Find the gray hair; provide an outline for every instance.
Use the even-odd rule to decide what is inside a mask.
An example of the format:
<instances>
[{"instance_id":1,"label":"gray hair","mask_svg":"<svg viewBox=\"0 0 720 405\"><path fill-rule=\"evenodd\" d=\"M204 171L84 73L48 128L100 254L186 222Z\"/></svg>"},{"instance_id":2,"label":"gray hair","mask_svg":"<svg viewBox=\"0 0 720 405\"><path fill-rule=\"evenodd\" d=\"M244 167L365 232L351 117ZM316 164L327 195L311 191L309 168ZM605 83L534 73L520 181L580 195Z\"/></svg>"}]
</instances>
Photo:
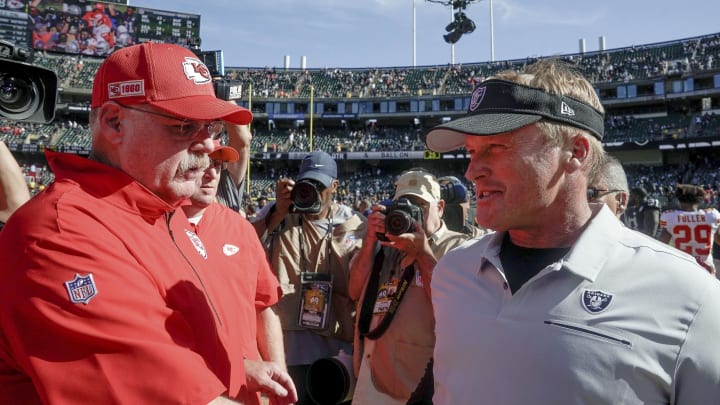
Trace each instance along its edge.
<instances>
[{"instance_id":1,"label":"gray hair","mask_svg":"<svg viewBox=\"0 0 720 405\"><path fill-rule=\"evenodd\" d=\"M608 154L606 154L603 162L599 170L590 183L593 187L611 190L621 190L627 192L629 188L626 174L620 161L616 158Z\"/></svg>"}]
</instances>

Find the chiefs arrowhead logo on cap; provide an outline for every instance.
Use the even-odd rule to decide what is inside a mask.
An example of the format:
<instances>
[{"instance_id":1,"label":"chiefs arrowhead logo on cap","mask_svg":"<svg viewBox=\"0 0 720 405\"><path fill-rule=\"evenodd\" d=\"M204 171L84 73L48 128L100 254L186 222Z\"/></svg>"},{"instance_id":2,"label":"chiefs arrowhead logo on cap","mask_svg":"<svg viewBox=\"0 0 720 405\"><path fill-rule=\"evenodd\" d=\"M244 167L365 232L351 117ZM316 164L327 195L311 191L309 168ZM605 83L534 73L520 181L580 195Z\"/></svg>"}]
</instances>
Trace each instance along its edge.
<instances>
[{"instance_id":1,"label":"chiefs arrowhead logo on cap","mask_svg":"<svg viewBox=\"0 0 720 405\"><path fill-rule=\"evenodd\" d=\"M193 80L195 84L202 84L209 83L212 79L209 70L203 62L198 59L189 57L185 57L185 61L182 63L184 72L186 76L189 80Z\"/></svg>"}]
</instances>

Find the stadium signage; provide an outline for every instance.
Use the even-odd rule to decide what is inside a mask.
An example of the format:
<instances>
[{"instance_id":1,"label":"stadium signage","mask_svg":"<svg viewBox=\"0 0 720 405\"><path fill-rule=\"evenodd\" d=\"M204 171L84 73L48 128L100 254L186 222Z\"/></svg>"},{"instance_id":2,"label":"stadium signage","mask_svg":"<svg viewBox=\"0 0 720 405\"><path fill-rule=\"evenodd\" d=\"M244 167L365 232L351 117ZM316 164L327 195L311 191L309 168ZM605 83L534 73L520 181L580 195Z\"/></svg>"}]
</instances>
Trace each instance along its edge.
<instances>
[{"instance_id":1,"label":"stadium signage","mask_svg":"<svg viewBox=\"0 0 720 405\"><path fill-rule=\"evenodd\" d=\"M305 118L305 114L300 113L296 114L290 113L278 113L276 114L268 114L268 118L271 119L294 119L301 120Z\"/></svg>"},{"instance_id":2,"label":"stadium signage","mask_svg":"<svg viewBox=\"0 0 720 405\"><path fill-rule=\"evenodd\" d=\"M26 0L0 0L0 39L10 40L20 46L56 52L105 57L117 49L139 43L150 41L176 44L190 46L200 40L200 15L130 6L127 0L119 0L104 2L85 0L47 0L30 2Z\"/></svg>"},{"instance_id":3,"label":"stadium signage","mask_svg":"<svg viewBox=\"0 0 720 405\"><path fill-rule=\"evenodd\" d=\"M28 15L21 11L24 10L13 11L10 4L6 2L4 7L0 7L0 20L0 39L9 41L19 46L27 48L29 46L31 38L30 34L27 28L28 24ZM10 10L6 10L3 8L11 8Z\"/></svg>"},{"instance_id":4,"label":"stadium signage","mask_svg":"<svg viewBox=\"0 0 720 405\"><path fill-rule=\"evenodd\" d=\"M21 150L24 152L37 152L38 150L38 145L36 144L27 144L23 143L21 147Z\"/></svg>"},{"instance_id":5,"label":"stadium signage","mask_svg":"<svg viewBox=\"0 0 720 405\"><path fill-rule=\"evenodd\" d=\"M381 158L384 159L392 159L405 158L409 158L409 153L411 152L403 151L394 151L390 152L381 152Z\"/></svg>"},{"instance_id":6,"label":"stadium signage","mask_svg":"<svg viewBox=\"0 0 720 405\"><path fill-rule=\"evenodd\" d=\"M335 160L389 160L420 159L424 159L424 151L401 151L399 152L352 152L330 153ZM272 153L256 154L256 158L267 159L273 158L278 159L301 160L307 155L307 152L289 152L291 153L275 154Z\"/></svg>"},{"instance_id":7,"label":"stadium signage","mask_svg":"<svg viewBox=\"0 0 720 405\"><path fill-rule=\"evenodd\" d=\"M327 113L326 114L322 114L321 117L325 119L354 119L358 117L358 114L346 113L347 114Z\"/></svg>"}]
</instances>

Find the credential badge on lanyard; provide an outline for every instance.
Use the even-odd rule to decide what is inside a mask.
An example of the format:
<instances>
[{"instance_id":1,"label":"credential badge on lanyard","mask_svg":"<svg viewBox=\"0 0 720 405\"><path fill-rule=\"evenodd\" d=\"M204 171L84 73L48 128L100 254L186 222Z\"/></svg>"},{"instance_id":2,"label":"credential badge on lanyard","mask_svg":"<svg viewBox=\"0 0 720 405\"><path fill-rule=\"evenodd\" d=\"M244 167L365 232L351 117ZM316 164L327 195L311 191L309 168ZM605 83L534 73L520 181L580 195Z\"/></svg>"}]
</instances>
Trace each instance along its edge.
<instances>
[{"instance_id":1,"label":"credential badge on lanyard","mask_svg":"<svg viewBox=\"0 0 720 405\"><path fill-rule=\"evenodd\" d=\"M331 302L333 275L327 273L301 272L301 298L298 325L305 328L316 329L325 329L327 325L327 320Z\"/></svg>"}]
</instances>

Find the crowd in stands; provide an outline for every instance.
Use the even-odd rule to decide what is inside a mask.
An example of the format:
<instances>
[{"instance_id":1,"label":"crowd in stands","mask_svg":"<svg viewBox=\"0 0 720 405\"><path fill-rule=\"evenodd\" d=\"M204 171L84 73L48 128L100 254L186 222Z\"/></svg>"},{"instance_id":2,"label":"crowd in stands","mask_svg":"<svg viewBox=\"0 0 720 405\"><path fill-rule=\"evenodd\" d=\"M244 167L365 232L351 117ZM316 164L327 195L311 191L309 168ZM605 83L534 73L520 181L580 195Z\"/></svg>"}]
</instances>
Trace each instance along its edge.
<instances>
[{"instance_id":1,"label":"crowd in stands","mask_svg":"<svg viewBox=\"0 0 720 405\"><path fill-rule=\"evenodd\" d=\"M285 98L289 97L302 98L309 97L311 84L316 98L399 97L413 95L440 94L468 94L475 85L485 78L505 69L519 69L538 58L531 57L524 59L442 66L383 68L282 69L276 68L226 68L226 78L243 81L244 88L251 88L254 97ZM596 83L656 77L662 75L717 69L717 60L720 55L720 33L695 38L589 53L560 56L574 64ZM633 142L640 143L685 138L719 136L720 126L714 113L675 113L666 112L643 116L607 116L606 142ZM313 135L313 148L330 152L359 151L418 150L424 146L417 136L415 128L401 129L380 127L373 128L316 129ZM66 119L61 119L49 126L41 127L30 124L9 124L0 129L0 137L12 143L28 143L42 145L67 146L78 149L89 148L89 132L86 124L67 125ZM65 55L40 50L35 56L34 63L57 71L61 88L77 92L89 91L96 71L102 59L81 54ZM255 152L297 152L310 150L309 133L303 128L277 130L271 125L256 132L258 140L253 147Z\"/></svg>"},{"instance_id":2,"label":"crowd in stands","mask_svg":"<svg viewBox=\"0 0 720 405\"><path fill-rule=\"evenodd\" d=\"M46 187L54 181L54 175L44 160L37 157L29 158L16 156L16 159L22 170L30 192L31 196L33 196Z\"/></svg>"},{"instance_id":3,"label":"crowd in stands","mask_svg":"<svg viewBox=\"0 0 720 405\"><path fill-rule=\"evenodd\" d=\"M136 16L132 7L118 7L114 4L97 3L90 9L83 10L79 5L72 5L64 7L45 6L39 1L32 1L29 5L29 14L33 21L32 30L32 45L36 49L91 56L107 56L117 48L133 45L134 40L130 33L134 31Z\"/></svg>"},{"instance_id":4,"label":"crowd in stands","mask_svg":"<svg viewBox=\"0 0 720 405\"><path fill-rule=\"evenodd\" d=\"M312 85L314 98L392 97L437 94L469 94L475 84L501 70L510 69L519 69L537 60L537 56L523 59L463 64L413 67L373 68L288 69L271 67L225 67L226 78L241 81L246 88L252 88L253 97L290 98L310 98ZM687 39L615 49L558 56L579 68L593 83L622 82L717 69L720 55L720 33ZM41 51L39 63L59 71L67 87L86 89L91 88L91 79L101 59L80 55L62 55Z\"/></svg>"},{"instance_id":5,"label":"crowd in stands","mask_svg":"<svg viewBox=\"0 0 720 405\"><path fill-rule=\"evenodd\" d=\"M49 56L47 53L37 53L33 63L40 66L56 70L59 81L58 85L62 88L69 88L90 89L96 72L102 60L103 59L85 57L81 55L67 55L61 58Z\"/></svg>"},{"instance_id":6,"label":"crowd in stands","mask_svg":"<svg viewBox=\"0 0 720 405\"><path fill-rule=\"evenodd\" d=\"M663 209L675 207L675 183L702 185L707 190L706 207L720 207L720 154L704 153L695 156L688 163L658 166L638 165L628 165L624 167L626 171L630 188L637 187L644 187L652 198L656 198L661 202ZM402 170L393 171L368 166L359 170L339 175L338 200L350 206L358 205L363 199L375 203L392 197L396 178ZM272 201L275 197L275 185L280 178L288 177L293 178L299 168L290 161L287 167L271 167L263 171L251 171L249 193L246 194L245 209L254 212L257 208L258 199L262 197ZM54 177L41 155L19 155L17 159L25 174L29 189L33 195L51 183ZM463 179L463 172L451 172L446 169L435 174L439 176L451 175ZM463 180L465 185L474 201L474 185Z\"/></svg>"},{"instance_id":7,"label":"crowd in stands","mask_svg":"<svg viewBox=\"0 0 720 405\"><path fill-rule=\"evenodd\" d=\"M524 59L464 64L460 65L387 68L313 70L309 71L243 68L227 68L228 75L253 85L255 95L275 97L309 97L308 85L322 83L320 91L315 91L315 97L390 97L435 94L469 94L474 86L485 78L505 69L520 69L539 58L529 57ZM634 46L611 50L558 56L577 66L593 83L618 82L717 69L717 60L720 55L720 33L699 37L656 44ZM323 77L314 81L313 77Z\"/></svg>"},{"instance_id":8,"label":"crowd in stands","mask_svg":"<svg viewBox=\"0 0 720 405\"><path fill-rule=\"evenodd\" d=\"M420 138L422 130L418 128L406 127L390 127L371 125L365 128L353 129L327 129L320 127L314 130L312 142L312 150L321 150L329 153L352 152L414 151L424 150L424 145ZM252 151L265 153L286 152L308 152L310 148L310 138L306 128L279 129L272 128L268 130L260 129L254 129Z\"/></svg>"},{"instance_id":9,"label":"crowd in stands","mask_svg":"<svg viewBox=\"0 0 720 405\"><path fill-rule=\"evenodd\" d=\"M226 78L242 81L246 89L251 87L253 97L278 98L308 98L311 90L316 98L398 97L424 95L467 95L481 80L502 70L520 68L535 61L536 56L525 59L439 66L382 68L328 68L322 69L226 68ZM720 33L688 39L602 51L559 56L574 65L595 83L618 82L717 69L720 56ZM281 152L305 152L311 150L322 150L329 153L424 150L420 127L390 127L378 124L365 125L355 129L345 124L340 128L315 127L311 138L306 127L278 128L270 120L267 125L258 123L253 128L252 153ZM687 138L720 137L720 119L714 110L698 113L661 112L641 115L607 115L605 141L638 143ZM631 186L644 186L653 196L671 205L674 183L703 184L708 191L707 206L717 206L719 184L716 167L720 167L720 160L704 156L687 164L669 167L631 166L626 167ZM48 125L0 120L0 138L10 146L28 144L60 149L90 150L90 133L87 123L63 117ZM82 92L90 89L96 71L102 59L82 54L61 55L47 51L36 52L34 63L57 71L61 88ZM392 194L395 173L386 173L376 168L368 168L342 176L338 198L350 205L363 200L380 201ZM264 173L253 173L247 208L261 196L273 200L275 182L282 176L291 176L294 169L273 169ZM52 176L40 155L25 162L20 158L32 193L52 182ZM43 17L43 23L52 23L54 19ZM436 173L440 175L459 173Z\"/></svg>"},{"instance_id":10,"label":"crowd in stands","mask_svg":"<svg viewBox=\"0 0 720 405\"><path fill-rule=\"evenodd\" d=\"M702 137L709 137L716 136L720 135L720 118L717 113L706 113L695 117L695 124L697 129L697 133Z\"/></svg>"},{"instance_id":11,"label":"crowd in stands","mask_svg":"<svg viewBox=\"0 0 720 405\"><path fill-rule=\"evenodd\" d=\"M43 124L6 120L0 120L0 140L4 141L14 149L14 146L25 144L37 145L43 147L74 147L78 150L89 150L90 144L90 133L88 124L69 119L58 119L49 124Z\"/></svg>"},{"instance_id":12,"label":"crowd in stands","mask_svg":"<svg viewBox=\"0 0 720 405\"><path fill-rule=\"evenodd\" d=\"M607 115L606 120L606 132L604 141L609 143L620 142L634 142L641 145L647 142L696 138L720 137L720 119L714 110L691 115L677 114L658 114L648 117L625 115ZM424 129L417 127L399 127L378 125L374 124L357 128L344 127L340 128L326 128L319 126L314 128L312 140L312 150L324 150L329 153L352 152L417 151L425 150L421 135ZM90 132L87 123L69 119L59 119L51 124L46 125L0 120L0 139L10 144L33 144L79 150L90 150ZM310 150L310 135L306 127L290 128L277 128L273 125L264 126L259 124L253 127L254 137L252 148L253 153L306 152Z\"/></svg>"}]
</instances>

